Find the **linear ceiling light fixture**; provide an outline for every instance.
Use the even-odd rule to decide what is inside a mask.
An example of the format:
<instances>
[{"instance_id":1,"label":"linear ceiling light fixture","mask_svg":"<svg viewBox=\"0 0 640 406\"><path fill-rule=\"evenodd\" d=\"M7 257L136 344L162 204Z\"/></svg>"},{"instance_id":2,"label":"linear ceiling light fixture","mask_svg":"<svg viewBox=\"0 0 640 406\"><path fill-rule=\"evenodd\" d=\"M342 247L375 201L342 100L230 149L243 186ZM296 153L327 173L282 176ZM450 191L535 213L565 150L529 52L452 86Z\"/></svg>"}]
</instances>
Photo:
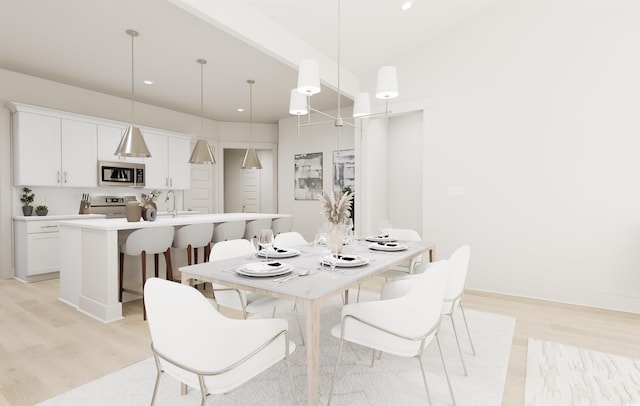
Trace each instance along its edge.
<instances>
[{"instance_id":1,"label":"linear ceiling light fixture","mask_svg":"<svg viewBox=\"0 0 640 406\"><path fill-rule=\"evenodd\" d=\"M213 152L206 139L204 139L203 120L203 106L204 90L203 69L207 61L203 59L197 59L196 63L200 64L200 76L201 82L200 91L200 139L197 140L196 144L189 160L189 163L200 164L214 164L216 163Z\"/></svg>"},{"instance_id":2,"label":"linear ceiling light fixture","mask_svg":"<svg viewBox=\"0 0 640 406\"><path fill-rule=\"evenodd\" d=\"M127 128L114 154L118 156L133 157L152 157L145 142L141 131L138 127L134 126L134 106L135 102L134 81L134 38L140 34L136 31L131 29L126 30L126 32L131 38L131 125Z\"/></svg>"},{"instance_id":3,"label":"linear ceiling light fixture","mask_svg":"<svg viewBox=\"0 0 640 406\"><path fill-rule=\"evenodd\" d=\"M289 113L298 116L298 132L301 127L324 123L327 121L311 122L311 113L317 113L331 119L336 127L340 128L346 124L355 128L355 124L345 121L341 116L341 110L340 101L341 97L340 82L340 58L341 54L340 39L341 26L340 11L340 0L338 0L338 68L337 85L338 95L337 118L311 107L311 96L321 91L318 63L314 60L308 59L302 61L299 66L297 87L291 90ZM371 114L369 94L364 92L355 95L352 118L364 118L382 115L389 116L388 101L399 96L397 74L396 68L392 66L381 66L378 71L376 98L385 100L385 113ZM303 114L308 116L307 123L301 123L300 118Z\"/></svg>"},{"instance_id":4,"label":"linear ceiling light fixture","mask_svg":"<svg viewBox=\"0 0 640 406\"><path fill-rule=\"evenodd\" d=\"M262 169L261 163L256 151L253 147L249 147L246 152L243 161L242 165L242 169ZM252 88L255 81L250 79L246 81L248 82L250 89L250 103L249 110L250 114L249 129L249 141L251 144L252 138Z\"/></svg>"}]
</instances>

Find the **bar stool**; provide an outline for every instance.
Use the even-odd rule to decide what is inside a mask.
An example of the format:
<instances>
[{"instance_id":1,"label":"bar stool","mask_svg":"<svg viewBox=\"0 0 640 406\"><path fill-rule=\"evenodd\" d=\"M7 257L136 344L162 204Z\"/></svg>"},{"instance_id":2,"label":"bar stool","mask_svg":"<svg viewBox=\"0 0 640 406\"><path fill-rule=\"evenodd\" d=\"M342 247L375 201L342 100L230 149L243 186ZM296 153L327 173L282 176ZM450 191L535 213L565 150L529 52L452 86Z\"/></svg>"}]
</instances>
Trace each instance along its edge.
<instances>
[{"instance_id":1,"label":"bar stool","mask_svg":"<svg viewBox=\"0 0 640 406\"><path fill-rule=\"evenodd\" d=\"M174 229L171 225L163 227L154 227L139 229L132 232L120 247L119 282L119 301L122 302L124 267L125 255L136 256L141 256L141 263L142 283L143 287L146 280L146 254L154 254L155 276L158 277L159 266L158 265L158 253L164 253L166 264L166 276L168 280L173 280L171 263L170 250L173 241ZM144 306L144 293L143 296L143 315L145 321L146 319L146 309Z\"/></svg>"},{"instance_id":2,"label":"bar stool","mask_svg":"<svg viewBox=\"0 0 640 406\"><path fill-rule=\"evenodd\" d=\"M209 258L214 227L213 223L204 223L202 224L196 224L186 225L175 229L172 247L174 248L187 250L187 265L198 264L198 247L204 247L204 262L208 262ZM194 256L192 258L192 248Z\"/></svg>"},{"instance_id":3,"label":"bar stool","mask_svg":"<svg viewBox=\"0 0 640 406\"><path fill-rule=\"evenodd\" d=\"M243 238L245 230L245 221L232 221L220 223L216 224L214 228L213 235L211 240L214 244L223 241Z\"/></svg>"},{"instance_id":4,"label":"bar stool","mask_svg":"<svg viewBox=\"0 0 640 406\"><path fill-rule=\"evenodd\" d=\"M264 219L259 219L247 221L246 224L243 238L251 241L252 238L259 236L260 230L265 229L271 229L272 223L271 218L266 218Z\"/></svg>"},{"instance_id":5,"label":"bar stool","mask_svg":"<svg viewBox=\"0 0 640 406\"><path fill-rule=\"evenodd\" d=\"M286 217L273 218L271 228L272 229L274 236L276 236L281 233L288 232L292 232L292 226L293 218L290 216Z\"/></svg>"}]
</instances>

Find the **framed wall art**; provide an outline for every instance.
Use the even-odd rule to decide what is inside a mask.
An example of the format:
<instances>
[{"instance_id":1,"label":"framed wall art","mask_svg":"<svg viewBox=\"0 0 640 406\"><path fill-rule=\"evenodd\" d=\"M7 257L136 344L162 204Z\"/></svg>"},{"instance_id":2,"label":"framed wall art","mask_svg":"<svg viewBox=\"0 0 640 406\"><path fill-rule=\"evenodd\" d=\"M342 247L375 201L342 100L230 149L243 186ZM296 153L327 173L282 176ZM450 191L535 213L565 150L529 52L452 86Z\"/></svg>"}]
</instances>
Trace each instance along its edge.
<instances>
[{"instance_id":1,"label":"framed wall art","mask_svg":"<svg viewBox=\"0 0 640 406\"><path fill-rule=\"evenodd\" d=\"M323 155L321 151L316 153L296 154L294 157L294 196L295 200L319 200L319 196L322 192L323 184Z\"/></svg>"}]
</instances>

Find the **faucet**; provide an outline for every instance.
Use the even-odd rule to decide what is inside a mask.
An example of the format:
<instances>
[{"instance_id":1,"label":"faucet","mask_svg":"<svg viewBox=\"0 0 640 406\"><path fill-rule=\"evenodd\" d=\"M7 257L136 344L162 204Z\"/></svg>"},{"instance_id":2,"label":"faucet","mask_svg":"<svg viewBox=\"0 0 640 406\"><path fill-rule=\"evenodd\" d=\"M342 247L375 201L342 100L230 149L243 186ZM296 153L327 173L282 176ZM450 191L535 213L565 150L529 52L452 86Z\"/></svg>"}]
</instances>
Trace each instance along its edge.
<instances>
[{"instance_id":1,"label":"faucet","mask_svg":"<svg viewBox=\"0 0 640 406\"><path fill-rule=\"evenodd\" d=\"M167 193L166 200L165 198L165 203L169 201L169 194L171 193L173 196L173 202L172 209L169 210L169 212L174 218L177 217L177 213L176 200L175 191L173 190L169 190Z\"/></svg>"}]
</instances>

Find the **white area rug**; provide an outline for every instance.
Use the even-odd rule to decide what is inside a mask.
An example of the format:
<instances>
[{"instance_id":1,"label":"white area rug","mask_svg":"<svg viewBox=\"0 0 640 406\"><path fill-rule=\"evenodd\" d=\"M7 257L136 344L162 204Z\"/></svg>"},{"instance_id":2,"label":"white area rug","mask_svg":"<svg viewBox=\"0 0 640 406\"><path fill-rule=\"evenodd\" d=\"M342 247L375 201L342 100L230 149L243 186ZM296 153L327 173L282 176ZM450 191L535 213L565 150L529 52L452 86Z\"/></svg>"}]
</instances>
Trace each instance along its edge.
<instances>
[{"instance_id":1,"label":"white area rug","mask_svg":"<svg viewBox=\"0 0 640 406\"><path fill-rule=\"evenodd\" d=\"M477 355L473 357L465 335L461 339L469 376L464 377L450 322L444 318L441 340L458 405L500 405L503 392L515 321L511 318L480 312L466 311ZM418 361L414 358L401 358L386 354L370 369L371 351L359 346L346 343L340 363L332 405L425 405L427 401ZM156 373L153 358L145 360L41 403L46 406L61 405L146 405L150 403ZM286 363L281 363L232 392L208 399L208 405L277 405L306 404L305 346L298 346L291 359L297 402L293 401L286 373ZM340 320L339 298L323 306L321 338L320 403L326 404L339 341L331 336L328 330ZM436 405L452 405L435 340L424 355L426 372L432 399ZM199 405L200 393L191 389L186 396L180 396L179 383L166 375L162 376L157 405ZM279 315L289 319L291 338L297 343L301 342L293 315Z\"/></svg>"},{"instance_id":2,"label":"white area rug","mask_svg":"<svg viewBox=\"0 0 640 406\"><path fill-rule=\"evenodd\" d=\"M529 339L526 376L525 397L525 405L570 405L575 406L618 405L623 406L640 405L640 361L629 358L541 340Z\"/></svg>"}]
</instances>

